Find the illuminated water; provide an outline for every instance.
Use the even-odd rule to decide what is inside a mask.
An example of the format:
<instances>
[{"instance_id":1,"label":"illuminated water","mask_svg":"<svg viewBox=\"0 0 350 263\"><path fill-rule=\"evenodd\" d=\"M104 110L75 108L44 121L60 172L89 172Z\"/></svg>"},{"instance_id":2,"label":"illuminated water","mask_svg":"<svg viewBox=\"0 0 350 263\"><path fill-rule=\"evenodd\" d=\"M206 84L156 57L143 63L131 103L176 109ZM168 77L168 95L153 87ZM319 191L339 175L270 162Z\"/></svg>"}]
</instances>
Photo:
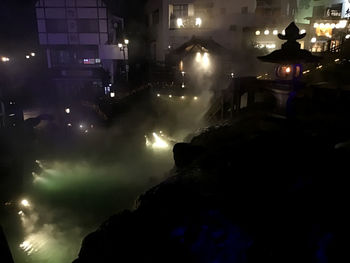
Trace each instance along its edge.
<instances>
[{"instance_id":1,"label":"illuminated water","mask_svg":"<svg viewBox=\"0 0 350 263\"><path fill-rule=\"evenodd\" d=\"M95 153L83 152L51 160L36 160L42 170L38 172L28 172L28 182L23 196L18 196L18 200L13 200L12 204L8 206L6 216L2 220L16 263L27 262L39 263L44 262L57 263L70 262L76 257L80 247L82 239L85 235L94 230L105 220L114 213L124 209L131 208L137 196L166 177L166 172L170 170L173 164L171 148L154 151L154 149L147 149L144 142L144 136L139 135L140 140L131 137L127 143L125 139L119 143L114 142L109 146L103 146L99 149L91 146Z\"/></svg>"},{"instance_id":2,"label":"illuminated water","mask_svg":"<svg viewBox=\"0 0 350 263\"><path fill-rule=\"evenodd\" d=\"M83 132L70 141L65 137L44 143L43 149L27 153L33 164L37 164L41 169L25 171L25 176L23 194L15 198L10 205L1 204L5 214L0 216L1 224L5 231L16 263L65 263L70 262L76 258L84 236L93 231L105 220L110 216L124 209L131 209L137 197L146 190L164 180L173 166L172 149L172 144L164 140L168 134L181 140L190 132L197 128L195 118L205 113L204 107L197 108L197 112L192 109L181 107L179 111L169 110L167 116L163 113L159 115L157 122L153 122L136 112L139 122L127 119L123 124L106 130L97 128L87 133ZM194 103L205 101L202 97L197 99ZM162 123L161 127L155 127L154 123ZM124 127L131 123L133 127ZM37 156L31 155L41 152Z\"/></svg>"}]
</instances>

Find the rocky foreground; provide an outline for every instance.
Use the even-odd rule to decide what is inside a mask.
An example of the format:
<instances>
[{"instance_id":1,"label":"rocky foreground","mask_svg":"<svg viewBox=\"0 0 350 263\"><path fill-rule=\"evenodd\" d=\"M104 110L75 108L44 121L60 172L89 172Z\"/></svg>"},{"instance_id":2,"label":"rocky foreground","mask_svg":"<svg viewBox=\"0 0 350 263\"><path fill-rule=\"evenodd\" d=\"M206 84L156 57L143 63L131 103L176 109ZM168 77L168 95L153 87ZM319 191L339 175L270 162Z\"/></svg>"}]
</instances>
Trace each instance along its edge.
<instances>
[{"instance_id":1,"label":"rocky foreground","mask_svg":"<svg viewBox=\"0 0 350 263\"><path fill-rule=\"evenodd\" d=\"M125 211L113 216L84 239L77 263L104 262L201 262L205 263L240 262L349 262L349 219L348 212L349 188L348 184L349 160L348 142L350 135L347 124L330 122L323 119L318 122L304 122L280 120L266 116L248 115L228 124L210 128L193 138L190 144L177 144L174 148L175 169L172 177L142 195L134 211Z\"/></svg>"}]
</instances>

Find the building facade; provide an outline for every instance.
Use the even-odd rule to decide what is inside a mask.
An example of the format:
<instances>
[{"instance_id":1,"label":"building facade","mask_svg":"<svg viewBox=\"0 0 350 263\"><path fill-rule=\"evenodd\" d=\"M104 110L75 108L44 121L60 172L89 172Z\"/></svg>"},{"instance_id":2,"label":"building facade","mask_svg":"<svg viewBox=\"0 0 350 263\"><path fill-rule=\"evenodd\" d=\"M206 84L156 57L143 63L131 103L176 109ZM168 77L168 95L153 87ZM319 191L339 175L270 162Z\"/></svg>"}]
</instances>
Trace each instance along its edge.
<instances>
[{"instance_id":1,"label":"building facade","mask_svg":"<svg viewBox=\"0 0 350 263\"><path fill-rule=\"evenodd\" d=\"M88 93L91 91L98 92L104 92L105 81L113 83L125 64L128 57L127 46L123 46L124 50L118 46L118 42L122 39L123 19L112 15L108 10L104 2L100 0L39 0L36 4L36 13L39 37L39 42L46 50L48 66L51 71L55 86L60 95L71 97L83 93Z\"/></svg>"},{"instance_id":2,"label":"building facade","mask_svg":"<svg viewBox=\"0 0 350 263\"><path fill-rule=\"evenodd\" d=\"M313 52L322 52L339 47L345 40L350 38L350 35L348 19L350 18L350 0L317 0L319 1L311 0L305 1L300 0L296 17L296 21L309 26L309 32L307 40L308 42L308 49Z\"/></svg>"},{"instance_id":3,"label":"building facade","mask_svg":"<svg viewBox=\"0 0 350 263\"><path fill-rule=\"evenodd\" d=\"M214 1L206 0L149 0L146 6L146 11L148 18L150 41L150 49L151 59L158 61L164 61L166 54L172 49L176 48L188 40L193 36L204 38L211 38L222 46L229 50L241 50L248 46L254 45L258 48L263 46L273 50L273 46L270 39L274 30L282 30L294 17L297 7L297 0L265 0L261 1L251 0L218 0ZM258 31L266 32L267 28L272 34L254 34ZM264 39L258 39L266 35Z\"/></svg>"}]
</instances>

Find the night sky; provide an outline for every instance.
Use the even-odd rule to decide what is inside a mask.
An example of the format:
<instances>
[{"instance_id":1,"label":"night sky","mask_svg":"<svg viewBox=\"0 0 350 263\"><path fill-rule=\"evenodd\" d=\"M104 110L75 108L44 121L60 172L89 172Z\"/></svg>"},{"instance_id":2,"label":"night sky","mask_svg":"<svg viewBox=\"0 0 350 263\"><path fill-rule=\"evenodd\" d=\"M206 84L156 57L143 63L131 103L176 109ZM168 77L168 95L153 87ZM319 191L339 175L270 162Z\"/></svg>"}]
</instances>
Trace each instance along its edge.
<instances>
[{"instance_id":1,"label":"night sky","mask_svg":"<svg viewBox=\"0 0 350 263\"><path fill-rule=\"evenodd\" d=\"M38 46L35 13L34 5L36 1L32 0L1 0L0 3L1 14L0 19L0 50L4 51L15 52L22 48L34 48Z\"/></svg>"}]
</instances>

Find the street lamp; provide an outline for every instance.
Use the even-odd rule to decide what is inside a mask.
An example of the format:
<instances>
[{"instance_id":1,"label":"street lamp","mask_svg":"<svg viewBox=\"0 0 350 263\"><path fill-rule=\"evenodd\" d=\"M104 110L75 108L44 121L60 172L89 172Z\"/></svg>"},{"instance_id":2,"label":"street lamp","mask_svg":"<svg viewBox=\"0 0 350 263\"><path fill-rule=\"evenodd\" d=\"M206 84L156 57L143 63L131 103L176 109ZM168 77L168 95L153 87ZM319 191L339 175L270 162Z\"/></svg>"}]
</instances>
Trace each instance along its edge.
<instances>
[{"instance_id":1,"label":"street lamp","mask_svg":"<svg viewBox=\"0 0 350 263\"><path fill-rule=\"evenodd\" d=\"M128 47L129 41L128 39L124 39L124 44L120 43L118 43L118 46L123 53L123 57L125 66L126 77L127 83L129 78L128 74L129 70L128 60L126 59L125 50L126 49L128 53Z\"/></svg>"},{"instance_id":2,"label":"street lamp","mask_svg":"<svg viewBox=\"0 0 350 263\"><path fill-rule=\"evenodd\" d=\"M7 57L1 57L1 61L4 62L8 62L11 60Z\"/></svg>"}]
</instances>

